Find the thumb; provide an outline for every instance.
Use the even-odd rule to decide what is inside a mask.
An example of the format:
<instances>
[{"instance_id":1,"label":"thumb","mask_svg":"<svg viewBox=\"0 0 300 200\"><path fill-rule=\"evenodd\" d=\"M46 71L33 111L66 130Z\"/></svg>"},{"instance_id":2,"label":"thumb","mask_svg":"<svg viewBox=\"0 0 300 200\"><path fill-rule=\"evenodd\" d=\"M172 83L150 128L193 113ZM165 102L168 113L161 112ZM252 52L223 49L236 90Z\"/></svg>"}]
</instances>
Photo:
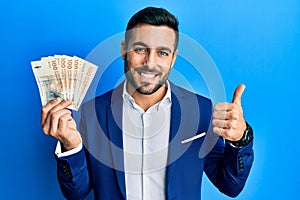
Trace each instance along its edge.
<instances>
[{"instance_id":1,"label":"thumb","mask_svg":"<svg viewBox=\"0 0 300 200\"><path fill-rule=\"evenodd\" d=\"M246 87L244 84L241 84L235 89L234 94L232 101L232 103L236 103L240 105L241 105L241 101L242 95Z\"/></svg>"}]
</instances>

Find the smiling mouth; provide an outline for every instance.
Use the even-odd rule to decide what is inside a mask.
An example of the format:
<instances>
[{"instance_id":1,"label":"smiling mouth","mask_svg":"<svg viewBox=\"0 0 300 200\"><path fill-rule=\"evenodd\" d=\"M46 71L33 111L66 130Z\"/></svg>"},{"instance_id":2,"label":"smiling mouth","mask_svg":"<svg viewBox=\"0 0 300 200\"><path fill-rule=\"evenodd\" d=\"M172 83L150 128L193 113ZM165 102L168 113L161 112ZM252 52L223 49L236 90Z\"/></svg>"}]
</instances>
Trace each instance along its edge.
<instances>
[{"instance_id":1,"label":"smiling mouth","mask_svg":"<svg viewBox=\"0 0 300 200\"><path fill-rule=\"evenodd\" d=\"M135 69L135 72L139 74L139 77L140 81L144 82L149 83L153 82L156 78L162 75L161 71L160 71L156 69L151 69L147 66L141 66L143 67L139 67Z\"/></svg>"},{"instance_id":2,"label":"smiling mouth","mask_svg":"<svg viewBox=\"0 0 300 200\"><path fill-rule=\"evenodd\" d=\"M150 73L142 72L138 74L142 75L140 76L146 79L152 79L156 77L158 75L154 73Z\"/></svg>"}]
</instances>

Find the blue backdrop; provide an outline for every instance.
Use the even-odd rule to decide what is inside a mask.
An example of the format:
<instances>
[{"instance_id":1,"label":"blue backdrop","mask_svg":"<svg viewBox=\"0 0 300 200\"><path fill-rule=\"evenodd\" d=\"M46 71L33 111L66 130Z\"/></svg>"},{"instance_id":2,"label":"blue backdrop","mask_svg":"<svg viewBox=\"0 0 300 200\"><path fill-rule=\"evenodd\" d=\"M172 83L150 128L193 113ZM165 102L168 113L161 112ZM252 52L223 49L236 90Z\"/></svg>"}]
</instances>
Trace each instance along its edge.
<instances>
[{"instance_id":1,"label":"blue backdrop","mask_svg":"<svg viewBox=\"0 0 300 200\"><path fill-rule=\"evenodd\" d=\"M297 142L299 137L298 126L300 94L299 86L300 48L300 0L247 0L243 1L227 0L204 0L200 1L184 0L117 0L111 1L101 0L50 0L39 1L29 0L26 1L2 1L0 10L1 72L0 85L2 93L0 103L2 109L1 122L1 166L0 199L41 199L52 200L63 199L56 178L56 167L53 155L55 140L43 134L39 124L41 103L33 74L31 70L30 61L38 59L43 56L58 54L76 55L83 58L102 41L117 33L124 31L127 21L133 13L142 8L151 5L167 8L179 18L181 32L192 38L204 47L217 65L223 79L229 102L235 88L240 83L245 83L247 87L243 96L244 115L252 125L255 132L255 158L254 165L244 190L237 199L249 200L268 199L278 200L287 199L297 199L300 187L300 149ZM202 193L203 199L210 200L231 199L219 193L205 177ZM191 84L197 84L196 80L191 79ZM108 89L109 85L103 85L103 90ZM123 69L121 65L117 72Z\"/></svg>"}]
</instances>

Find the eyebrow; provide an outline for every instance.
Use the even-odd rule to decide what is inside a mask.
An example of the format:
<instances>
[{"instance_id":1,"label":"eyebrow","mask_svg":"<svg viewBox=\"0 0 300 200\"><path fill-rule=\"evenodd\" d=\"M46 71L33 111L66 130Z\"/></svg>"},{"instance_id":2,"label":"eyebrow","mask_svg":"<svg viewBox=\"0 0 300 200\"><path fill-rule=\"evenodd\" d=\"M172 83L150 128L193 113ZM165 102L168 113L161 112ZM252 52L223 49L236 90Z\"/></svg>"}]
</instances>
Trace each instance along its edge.
<instances>
[{"instance_id":1,"label":"eyebrow","mask_svg":"<svg viewBox=\"0 0 300 200\"><path fill-rule=\"evenodd\" d=\"M160 50L169 51L167 52L172 53L172 50L170 48L166 47L159 47L156 49Z\"/></svg>"},{"instance_id":2,"label":"eyebrow","mask_svg":"<svg viewBox=\"0 0 300 200\"><path fill-rule=\"evenodd\" d=\"M160 50L164 50L169 52L172 53L172 51L169 47L159 46L161 47L156 47L156 49ZM140 42L136 42L132 44L134 45L132 46L141 46L149 48L148 45L144 44L146 43Z\"/></svg>"}]
</instances>

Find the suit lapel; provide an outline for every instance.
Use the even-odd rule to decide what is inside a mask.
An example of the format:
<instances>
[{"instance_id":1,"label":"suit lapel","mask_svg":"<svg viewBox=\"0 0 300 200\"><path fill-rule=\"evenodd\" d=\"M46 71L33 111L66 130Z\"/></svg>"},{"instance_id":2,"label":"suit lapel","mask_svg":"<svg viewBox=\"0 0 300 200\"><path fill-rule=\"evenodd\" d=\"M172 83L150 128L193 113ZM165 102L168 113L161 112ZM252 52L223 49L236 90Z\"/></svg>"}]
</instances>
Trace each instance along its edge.
<instances>
[{"instance_id":1,"label":"suit lapel","mask_svg":"<svg viewBox=\"0 0 300 200\"><path fill-rule=\"evenodd\" d=\"M193 136L197 133L200 119L200 115L199 110L196 109L198 104L197 96L190 93L185 94L177 87L170 82L171 87L172 97L171 116L170 133L169 142L168 163L166 175L167 192L168 198L172 198L172 194L176 191L180 190L180 183L176 182L174 177L181 175L185 165L179 162L184 162L180 158L186 151L189 147L191 143L183 144L180 142ZM176 168L180 167L181 172L175 174ZM183 184L188 184L187 182ZM187 96L185 95L190 94Z\"/></svg>"},{"instance_id":2,"label":"suit lapel","mask_svg":"<svg viewBox=\"0 0 300 200\"><path fill-rule=\"evenodd\" d=\"M108 119L108 133L110 138L111 144L112 155L114 164L114 167L116 174L119 186L125 200L126 198L125 178L124 169L124 161L123 146L122 125L122 115L123 103L122 94L123 84L122 84L114 90L112 94L111 101L111 105L109 105L107 109Z\"/></svg>"},{"instance_id":3,"label":"suit lapel","mask_svg":"<svg viewBox=\"0 0 300 200\"><path fill-rule=\"evenodd\" d=\"M174 161L177 154L178 148L178 139L179 138L175 137L178 131L180 123L181 117L180 118L181 114L180 104L178 98L181 98L181 93L177 93L177 88L172 85L171 84L171 89L172 93L171 96L172 100L171 113L171 117L170 132L169 143L168 160L168 164L166 174L166 180L167 194L169 198L172 190L171 187L172 178L175 170L176 164Z\"/></svg>"}]
</instances>

